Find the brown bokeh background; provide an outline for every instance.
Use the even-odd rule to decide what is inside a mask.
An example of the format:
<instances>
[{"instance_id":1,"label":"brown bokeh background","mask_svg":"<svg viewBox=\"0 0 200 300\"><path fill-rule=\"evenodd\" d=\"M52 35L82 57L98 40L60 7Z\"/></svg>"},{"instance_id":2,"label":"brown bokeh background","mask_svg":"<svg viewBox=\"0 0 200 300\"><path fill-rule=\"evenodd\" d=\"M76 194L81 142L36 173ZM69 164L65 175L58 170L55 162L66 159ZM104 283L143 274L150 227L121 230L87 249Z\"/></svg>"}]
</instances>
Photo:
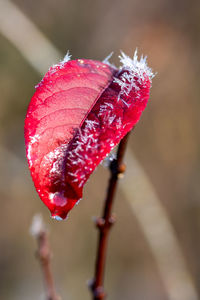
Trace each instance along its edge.
<instances>
[{"instance_id":1,"label":"brown bokeh background","mask_svg":"<svg viewBox=\"0 0 200 300\"><path fill-rule=\"evenodd\" d=\"M60 51L64 55L69 49L73 58L89 58L102 60L114 50L113 62L118 63L118 56L120 49L132 56L137 46L139 53L148 55L148 63L157 74L153 82L149 104L140 122L132 134L129 146L132 149L154 187L160 200L165 208L178 240L199 298L200 294L199 280L200 276L200 190L199 183L200 177L199 106L200 86L199 82L200 70L200 1L158 0L147 1L131 0L70 0L45 0L41 1L21 0L12 0L17 6ZM1 207L0 230L0 298L6 300L45 299L41 272L37 261L34 256L36 243L29 233L29 229L33 215L38 212L42 213L50 232L50 241L53 253L53 267L57 288L63 299L89 299L90 295L85 282L92 277L95 257L97 235L90 217L99 215L102 207L109 172L100 166L85 187L84 200L71 212L69 220L65 222L57 222L50 219L49 213L37 196L30 177L25 156L23 130L26 109L35 87L42 77L36 72L22 54L4 34L0 34L0 198ZM110 300L132 299L147 300L169 299L169 297L148 244L138 223L128 204L118 193L114 210L119 218L110 236L105 284ZM14 31L20 25L8 14L7 19ZM39 43L35 48L41 48Z\"/></svg>"}]
</instances>

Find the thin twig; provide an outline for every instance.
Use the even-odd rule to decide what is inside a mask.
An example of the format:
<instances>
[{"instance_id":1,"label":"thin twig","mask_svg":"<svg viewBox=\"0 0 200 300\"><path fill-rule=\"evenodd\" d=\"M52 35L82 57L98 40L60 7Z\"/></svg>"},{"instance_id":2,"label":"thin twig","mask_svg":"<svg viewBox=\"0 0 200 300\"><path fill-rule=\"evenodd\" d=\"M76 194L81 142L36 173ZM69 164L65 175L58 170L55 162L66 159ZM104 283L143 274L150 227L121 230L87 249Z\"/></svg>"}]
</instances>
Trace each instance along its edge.
<instances>
[{"instance_id":1,"label":"thin twig","mask_svg":"<svg viewBox=\"0 0 200 300\"><path fill-rule=\"evenodd\" d=\"M36 215L33 220L33 222L31 228L31 232L33 236L37 239L38 245L38 249L36 253L38 259L39 259L45 283L47 296L46 300L61 300L61 299L57 294L55 288L53 277L50 265L51 258L52 256L48 240L48 233L45 227L41 217L40 215Z\"/></svg>"},{"instance_id":2,"label":"thin twig","mask_svg":"<svg viewBox=\"0 0 200 300\"><path fill-rule=\"evenodd\" d=\"M119 145L117 153L117 158L111 162L109 167L111 174L109 181L108 189L102 218L96 218L96 225L99 230L99 239L97 252L95 273L95 277L90 287L92 291L93 296L93 300L102 300L105 298L105 294L103 286L104 275L105 269L106 253L108 237L111 225L114 223L115 219L111 214L112 206L116 190L118 179L122 176L125 171L125 166L123 163L123 159L125 152L126 146L128 141L129 133L122 139Z\"/></svg>"}]
</instances>

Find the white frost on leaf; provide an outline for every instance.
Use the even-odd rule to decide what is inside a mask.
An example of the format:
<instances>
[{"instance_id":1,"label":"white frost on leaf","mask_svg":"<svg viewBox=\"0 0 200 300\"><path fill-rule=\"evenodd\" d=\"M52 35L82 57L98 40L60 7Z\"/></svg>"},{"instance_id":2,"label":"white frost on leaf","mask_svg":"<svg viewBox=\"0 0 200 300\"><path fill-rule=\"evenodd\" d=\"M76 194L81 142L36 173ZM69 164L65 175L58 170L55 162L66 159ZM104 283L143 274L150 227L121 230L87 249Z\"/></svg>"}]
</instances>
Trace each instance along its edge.
<instances>
[{"instance_id":1,"label":"white frost on leaf","mask_svg":"<svg viewBox=\"0 0 200 300\"><path fill-rule=\"evenodd\" d=\"M68 165L72 164L73 165L77 165L77 170L74 172L68 172L68 174L72 178L72 182L79 182L78 186L79 188L83 186L85 182L85 174L82 174L82 171L84 168L85 172L89 172L91 168L90 169L90 165L94 162L89 157L84 151L84 147L86 147L86 151L95 151L95 150L98 146L98 140L96 136L96 127L98 126L98 122L94 120L86 120L85 122L86 124L84 128L84 129L79 128L77 132L77 134L76 138L73 143L73 148L68 154L68 159L69 163L67 162Z\"/></svg>"},{"instance_id":2,"label":"white frost on leaf","mask_svg":"<svg viewBox=\"0 0 200 300\"><path fill-rule=\"evenodd\" d=\"M118 96L118 100L120 100L123 95L128 96L131 90L134 88L137 93L140 89L139 84L143 84L146 80L147 77L151 82L152 79L155 75L150 67L148 67L147 62L147 57L142 55L140 59L138 59L137 50L137 48L132 59L131 58L121 51L121 55L119 56L121 64L122 64L119 69L119 72L125 71L124 72L120 77L121 78L114 78L114 82L115 82L120 86L121 90ZM123 101L123 98L122 100L125 104L127 103Z\"/></svg>"},{"instance_id":3,"label":"white frost on leaf","mask_svg":"<svg viewBox=\"0 0 200 300\"><path fill-rule=\"evenodd\" d=\"M109 61L113 54L113 52L111 52L102 62L115 69L117 67L115 65L110 63L110 61Z\"/></svg>"},{"instance_id":4,"label":"white frost on leaf","mask_svg":"<svg viewBox=\"0 0 200 300\"><path fill-rule=\"evenodd\" d=\"M63 144L56 148L52 151L48 153L45 157L45 160L49 162L47 163L53 163L52 167L49 174L52 177L60 175L61 173L62 168L65 157L65 154L68 146L67 142L65 145L63 142Z\"/></svg>"},{"instance_id":5,"label":"white frost on leaf","mask_svg":"<svg viewBox=\"0 0 200 300\"><path fill-rule=\"evenodd\" d=\"M71 56L73 55L70 55L69 50L68 50L62 62L61 63L63 64L71 60Z\"/></svg>"},{"instance_id":6,"label":"white frost on leaf","mask_svg":"<svg viewBox=\"0 0 200 300\"><path fill-rule=\"evenodd\" d=\"M64 67L64 64L71 60L71 56L69 52L68 50L66 54L64 57L64 59L57 64L55 64L48 70L52 73L56 72L56 71L58 68L61 69Z\"/></svg>"},{"instance_id":7,"label":"white frost on leaf","mask_svg":"<svg viewBox=\"0 0 200 300\"><path fill-rule=\"evenodd\" d=\"M29 163L29 164L31 168L33 164L31 155L32 147L34 143L38 142L40 136L37 134L32 137L30 135L30 140L28 144L27 151L27 156Z\"/></svg>"},{"instance_id":8,"label":"white frost on leaf","mask_svg":"<svg viewBox=\"0 0 200 300\"><path fill-rule=\"evenodd\" d=\"M120 68L121 70L124 69L128 70L140 79L144 80L144 74L149 77L150 81L155 75L150 67L148 67L147 62L147 56L143 57L143 54L140 59L140 61L138 58L137 49L136 49L132 59L128 56L122 51L121 50L121 54L119 57L122 64L122 65Z\"/></svg>"},{"instance_id":9,"label":"white frost on leaf","mask_svg":"<svg viewBox=\"0 0 200 300\"><path fill-rule=\"evenodd\" d=\"M91 130L94 129L95 129L95 125L99 126L97 125L99 125L97 121L91 120L86 120L88 119L85 120L86 126L87 128Z\"/></svg>"}]
</instances>

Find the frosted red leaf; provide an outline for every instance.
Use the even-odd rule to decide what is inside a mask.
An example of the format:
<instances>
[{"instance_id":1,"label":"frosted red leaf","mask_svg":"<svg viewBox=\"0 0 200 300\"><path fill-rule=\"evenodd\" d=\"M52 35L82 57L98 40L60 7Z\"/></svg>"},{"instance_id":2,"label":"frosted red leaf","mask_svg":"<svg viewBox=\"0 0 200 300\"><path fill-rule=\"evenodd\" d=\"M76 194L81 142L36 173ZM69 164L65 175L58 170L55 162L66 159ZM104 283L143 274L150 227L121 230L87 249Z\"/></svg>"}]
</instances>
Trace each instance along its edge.
<instances>
[{"instance_id":1,"label":"frosted red leaf","mask_svg":"<svg viewBox=\"0 0 200 300\"><path fill-rule=\"evenodd\" d=\"M51 212L52 216L58 219L65 219L72 208L82 197L83 187L91 174L97 166L132 128L138 121L148 101L153 73L146 63L146 58L142 58L138 61L136 52L132 60L123 53L120 58L122 65L118 70L106 60L104 63L98 61L83 59L69 60L69 56L61 63L51 68L37 87L29 105L25 122L25 134L26 152L30 170L36 189L41 199L47 206Z\"/></svg>"}]
</instances>

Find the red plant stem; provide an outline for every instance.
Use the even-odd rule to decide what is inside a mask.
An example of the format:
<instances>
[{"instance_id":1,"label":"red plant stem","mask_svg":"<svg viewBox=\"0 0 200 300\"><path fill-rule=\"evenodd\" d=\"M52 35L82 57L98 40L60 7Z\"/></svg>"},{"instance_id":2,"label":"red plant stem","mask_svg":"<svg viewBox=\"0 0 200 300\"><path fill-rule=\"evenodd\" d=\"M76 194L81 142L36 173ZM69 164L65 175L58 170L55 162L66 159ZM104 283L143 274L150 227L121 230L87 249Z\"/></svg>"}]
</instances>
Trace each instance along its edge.
<instances>
[{"instance_id":1,"label":"red plant stem","mask_svg":"<svg viewBox=\"0 0 200 300\"><path fill-rule=\"evenodd\" d=\"M111 162L109 167L111 174L108 187L103 214L102 218L97 218L96 225L99 230L99 239L97 252L95 272L95 277L91 285L91 288L93 296L93 300L101 300L105 298L105 293L103 287L104 274L105 270L106 254L108 237L111 226L115 220L113 216L111 215L112 207L116 191L118 180L122 175L125 171L125 166L123 163L123 159L128 139L130 133L128 133L121 141L118 148L117 154L117 158Z\"/></svg>"},{"instance_id":2,"label":"red plant stem","mask_svg":"<svg viewBox=\"0 0 200 300\"><path fill-rule=\"evenodd\" d=\"M51 257L51 252L48 241L48 235L46 230L44 229L43 229L37 234L38 248L37 252L37 256L40 262L43 274L46 287L47 296L47 300L61 300L61 299L56 293L53 277L50 265Z\"/></svg>"}]
</instances>

